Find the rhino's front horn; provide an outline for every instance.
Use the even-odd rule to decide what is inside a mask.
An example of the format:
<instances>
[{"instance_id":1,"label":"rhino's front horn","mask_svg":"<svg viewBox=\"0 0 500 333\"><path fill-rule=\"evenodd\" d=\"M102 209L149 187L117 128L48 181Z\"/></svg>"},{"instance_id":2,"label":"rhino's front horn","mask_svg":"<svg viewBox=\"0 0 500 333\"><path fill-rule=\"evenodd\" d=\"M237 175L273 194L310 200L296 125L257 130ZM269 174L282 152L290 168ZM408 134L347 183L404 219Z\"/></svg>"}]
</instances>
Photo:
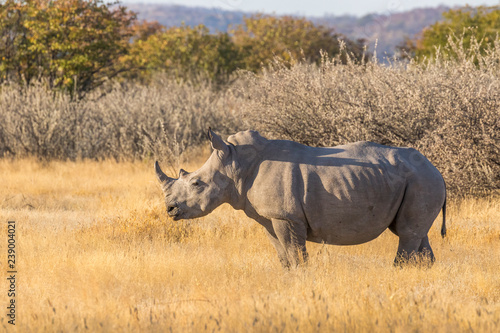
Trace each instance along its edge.
<instances>
[{"instance_id":1,"label":"rhino's front horn","mask_svg":"<svg viewBox=\"0 0 500 333\"><path fill-rule=\"evenodd\" d=\"M161 169L158 162L156 160L155 165L155 169L156 175L158 179L161 183L166 183L172 180L172 179L167 176Z\"/></svg>"}]
</instances>

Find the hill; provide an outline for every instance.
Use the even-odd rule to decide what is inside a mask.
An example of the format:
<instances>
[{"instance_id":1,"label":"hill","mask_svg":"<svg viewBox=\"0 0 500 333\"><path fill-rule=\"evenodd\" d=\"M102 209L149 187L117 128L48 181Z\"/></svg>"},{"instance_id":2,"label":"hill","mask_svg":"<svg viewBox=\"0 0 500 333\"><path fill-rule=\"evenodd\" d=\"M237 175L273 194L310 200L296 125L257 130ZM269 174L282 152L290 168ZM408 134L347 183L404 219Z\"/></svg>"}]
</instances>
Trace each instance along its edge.
<instances>
[{"instance_id":1,"label":"hill","mask_svg":"<svg viewBox=\"0 0 500 333\"><path fill-rule=\"evenodd\" d=\"M366 40L369 46L369 50L373 52L376 40L378 57L381 59L387 55L394 55L395 47L403 41L405 36L413 37L426 27L441 19L443 13L451 8L443 6L433 8L421 8L408 11L382 14L372 14L359 17L347 15L339 16L308 17L312 21L333 27L337 31L352 39L362 38ZM240 11L232 11L215 8L191 7L176 5L144 4L124 3L128 8L138 13L138 19L155 20L166 26L178 26L184 24L191 26L203 24L213 31L227 31L229 26L242 23L244 17L253 14Z\"/></svg>"}]
</instances>

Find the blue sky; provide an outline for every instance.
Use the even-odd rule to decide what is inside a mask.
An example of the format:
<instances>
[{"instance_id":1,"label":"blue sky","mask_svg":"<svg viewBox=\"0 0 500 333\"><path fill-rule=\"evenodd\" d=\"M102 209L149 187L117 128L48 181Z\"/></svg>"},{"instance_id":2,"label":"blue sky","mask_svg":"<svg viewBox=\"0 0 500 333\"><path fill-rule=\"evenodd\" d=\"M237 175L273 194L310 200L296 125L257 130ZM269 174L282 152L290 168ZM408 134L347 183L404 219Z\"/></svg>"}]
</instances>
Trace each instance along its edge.
<instances>
[{"instance_id":1,"label":"blue sky","mask_svg":"<svg viewBox=\"0 0 500 333\"><path fill-rule=\"evenodd\" d=\"M365 0L338 1L318 0L241 0L121 0L125 3L150 3L179 4L189 6L218 7L230 10L253 11L258 11L267 13L286 14L294 14L308 16L321 16L325 14L331 14L336 15L349 14L361 16L370 13L376 13L387 14L393 12L403 11L420 7L434 7L440 4L451 6L463 6L467 4L472 6L487 5L500 5L500 0L473 0L465 1L443 0Z\"/></svg>"}]
</instances>

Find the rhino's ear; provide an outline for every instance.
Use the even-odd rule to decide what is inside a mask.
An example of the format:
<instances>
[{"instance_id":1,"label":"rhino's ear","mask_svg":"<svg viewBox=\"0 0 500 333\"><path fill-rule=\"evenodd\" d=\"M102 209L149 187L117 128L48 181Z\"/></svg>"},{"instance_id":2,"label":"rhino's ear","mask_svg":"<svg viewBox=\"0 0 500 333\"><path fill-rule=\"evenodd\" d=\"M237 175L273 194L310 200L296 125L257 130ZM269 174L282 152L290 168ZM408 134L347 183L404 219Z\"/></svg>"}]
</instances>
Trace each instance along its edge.
<instances>
[{"instance_id":1,"label":"rhino's ear","mask_svg":"<svg viewBox=\"0 0 500 333\"><path fill-rule=\"evenodd\" d=\"M154 166L155 168L156 175L158 179L162 184L171 182L173 179L169 178L161 169L158 162L156 161Z\"/></svg>"},{"instance_id":2,"label":"rhino's ear","mask_svg":"<svg viewBox=\"0 0 500 333\"><path fill-rule=\"evenodd\" d=\"M180 179L182 177L188 176L187 175L190 173L184 170L185 169L180 169L179 175Z\"/></svg>"},{"instance_id":3,"label":"rhino's ear","mask_svg":"<svg viewBox=\"0 0 500 333\"><path fill-rule=\"evenodd\" d=\"M227 145L222 139L220 136L219 136L214 132L213 132L211 128L209 128L208 133L209 140L211 141L212 148L216 150L219 150L225 153L229 151L229 147Z\"/></svg>"}]
</instances>

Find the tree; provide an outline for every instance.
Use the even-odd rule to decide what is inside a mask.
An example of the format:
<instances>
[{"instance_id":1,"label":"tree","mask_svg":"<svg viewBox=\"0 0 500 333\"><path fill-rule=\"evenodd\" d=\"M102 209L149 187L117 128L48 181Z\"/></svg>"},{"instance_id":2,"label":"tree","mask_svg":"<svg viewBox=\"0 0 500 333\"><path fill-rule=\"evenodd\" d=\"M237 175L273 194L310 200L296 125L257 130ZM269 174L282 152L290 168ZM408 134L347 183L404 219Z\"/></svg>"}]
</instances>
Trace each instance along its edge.
<instances>
[{"instance_id":1,"label":"tree","mask_svg":"<svg viewBox=\"0 0 500 333\"><path fill-rule=\"evenodd\" d=\"M144 20L140 22L136 22L132 27L132 38L134 41L136 40L140 40L144 41L147 40L150 36L161 32L164 28L165 27L158 22L156 21L150 21Z\"/></svg>"},{"instance_id":2,"label":"tree","mask_svg":"<svg viewBox=\"0 0 500 333\"><path fill-rule=\"evenodd\" d=\"M201 73L213 80L220 83L227 80L227 76L240 66L240 57L236 48L227 33L210 34L208 29L203 24L193 28L188 26L158 29L152 33L147 33L154 25L143 23L142 27L136 28L136 37L131 46L130 53L121 60L126 64L136 69L135 74L138 78L148 79L154 72L165 71L179 79L190 79Z\"/></svg>"},{"instance_id":3,"label":"tree","mask_svg":"<svg viewBox=\"0 0 500 333\"><path fill-rule=\"evenodd\" d=\"M352 41L340 34L335 33L333 29L322 25L315 25L309 20L287 16L278 17L259 14L244 19L244 24L238 25L232 32L234 42L238 47L243 57L243 68L256 72L265 64L272 60L277 55L286 61L293 59L304 59L308 61L319 63L321 59L320 50L324 51L332 57L340 53L340 44L339 40L343 40L346 45L346 51L354 55L355 59L359 60L363 57L364 45L364 40Z\"/></svg>"},{"instance_id":4,"label":"tree","mask_svg":"<svg viewBox=\"0 0 500 333\"><path fill-rule=\"evenodd\" d=\"M434 57L438 47L446 56L455 57L454 51L445 49L450 35L455 36L462 39L463 49L470 49L472 40L476 40L479 44L480 52L484 52L487 47L493 44L497 36L500 32L500 6L485 7L481 6L476 8L467 6L460 9L453 9L447 12L443 13L443 20L436 23L426 28L420 33L420 37L415 40L406 40L398 48L411 56L415 56L420 59Z\"/></svg>"},{"instance_id":5,"label":"tree","mask_svg":"<svg viewBox=\"0 0 500 333\"><path fill-rule=\"evenodd\" d=\"M117 6L117 2L104 4L102 0L63 0L59 1L37 0L14 1L7 0L0 7L0 54L2 54L2 62L0 66L0 75L5 79L12 79L29 83L34 79L44 76L52 87L68 90L74 97L79 97L128 68L118 66L117 59L127 53L129 40L132 35L131 26L136 16L121 6Z\"/></svg>"}]
</instances>

